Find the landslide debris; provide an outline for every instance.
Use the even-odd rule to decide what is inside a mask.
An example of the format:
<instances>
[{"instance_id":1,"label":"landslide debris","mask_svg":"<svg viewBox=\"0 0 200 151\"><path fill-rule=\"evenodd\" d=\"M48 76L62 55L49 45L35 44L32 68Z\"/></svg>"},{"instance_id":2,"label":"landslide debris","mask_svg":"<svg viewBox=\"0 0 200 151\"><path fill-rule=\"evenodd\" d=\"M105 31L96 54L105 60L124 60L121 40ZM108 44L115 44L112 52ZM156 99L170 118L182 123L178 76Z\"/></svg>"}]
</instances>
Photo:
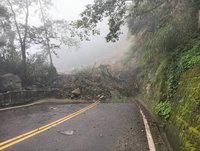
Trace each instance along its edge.
<instances>
[{"instance_id":1,"label":"landslide debris","mask_svg":"<svg viewBox=\"0 0 200 151\"><path fill-rule=\"evenodd\" d=\"M66 75L64 85L62 89L62 97L65 98L70 98L75 99L80 98L78 99L97 100L105 100L118 97L121 96L126 96L126 97L130 96L134 94L133 91L135 91L134 87L132 83L128 82L128 79L119 72L116 72L112 70L110 66L104 65L100 65L99 67L93 68L87 68L69 75Z\"/></svg>"}]
</instances>

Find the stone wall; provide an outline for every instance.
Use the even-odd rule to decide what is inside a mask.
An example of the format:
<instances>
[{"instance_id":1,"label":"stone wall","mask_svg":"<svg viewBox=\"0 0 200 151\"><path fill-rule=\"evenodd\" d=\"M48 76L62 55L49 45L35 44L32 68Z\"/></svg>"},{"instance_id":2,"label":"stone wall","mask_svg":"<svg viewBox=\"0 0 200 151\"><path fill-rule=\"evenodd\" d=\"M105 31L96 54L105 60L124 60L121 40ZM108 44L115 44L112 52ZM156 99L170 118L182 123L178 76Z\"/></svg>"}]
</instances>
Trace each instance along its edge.
<instances>
[{"instance_id":1,"label":"stone wall","mask_svg":"<svg viewBox=\"0 0 200 151\"><path fill-rule=\"evenodd\" d=\"M33 102L33 101L45 98L53 97L57 97L59 94L59 90L57 89L53 89L49 90L34 90L36 91L30 90L16 91L12 91L4 93L0 93L0 107L7 106L17 105L29 103Z\"/></svg>"},{"instance_id":2,"label":"stone wall","mask_svg":"<svg viewBox=\"0 0 200 151\"><path fill-rule=\"evenodd\" d=\"M1 76L0 77L0 92L14 91L18 91L22 89L22 87L21 80L19 76L11 73L6 73L8 74L5 74Z\"/></svg>"}]
</instances>

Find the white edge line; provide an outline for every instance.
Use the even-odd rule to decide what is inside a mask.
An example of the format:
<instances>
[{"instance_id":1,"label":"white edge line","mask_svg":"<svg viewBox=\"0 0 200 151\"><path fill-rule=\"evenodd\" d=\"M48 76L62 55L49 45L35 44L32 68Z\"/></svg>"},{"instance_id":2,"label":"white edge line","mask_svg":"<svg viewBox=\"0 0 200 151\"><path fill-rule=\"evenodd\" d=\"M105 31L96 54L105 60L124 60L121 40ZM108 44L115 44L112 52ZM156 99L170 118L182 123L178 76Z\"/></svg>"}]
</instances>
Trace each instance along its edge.
<instances>
[{"instance_id":1,"label":"white edge line","mask_svg":"<svg viewBox=\"0 0 200 151\"><path fill-rule=\"evenodd\" d=\"M0 111L3 111L13 109L25 107L32 106L40 103L42 102L34 102L36 103L32 103L24 105L17 106L4 108L0 109Z\"/></svg>"},{"instance_id":2,"label":"white edge line","mask_svg":"<svg viewBox=\"0 0 200 151\"><path fill-rule=\"evenodd\" d=\"M140 107L139 108L140 112L142 116L145 128L147 138L148 142L149 148L150 151L156 151L155 145L153 139L150 129L147 119Z\"/></svg>"}]
</instances>

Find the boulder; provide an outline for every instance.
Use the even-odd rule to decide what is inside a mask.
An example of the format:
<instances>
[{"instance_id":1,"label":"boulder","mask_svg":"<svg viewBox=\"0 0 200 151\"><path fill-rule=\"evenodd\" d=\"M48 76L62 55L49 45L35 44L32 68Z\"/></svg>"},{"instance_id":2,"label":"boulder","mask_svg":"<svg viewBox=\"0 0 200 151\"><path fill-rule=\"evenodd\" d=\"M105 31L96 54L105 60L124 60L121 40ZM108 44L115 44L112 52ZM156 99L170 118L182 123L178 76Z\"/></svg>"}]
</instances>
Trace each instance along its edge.
<instances>
[{"instance_id":1,"label":"boulder","mask_svg":"<svg viewBox=\"0 0 200 151\"><path fill-rule=\"evenodd\" d=\"M104 97L103 95L99 98L100 100L104 99Z\"/></svg>"},{"instance_id":2,"label":"boulder","mask_svg":"<svg viewBox=\"0 0 200 151\"><path fill-rule=\"evenodd\" d=\"M79 88L76 89L71 92L73 95L77 96L81 94L81 92Z\"/></svg>"},{"instance_id":3,"label":"boulder","mask_svg":"<svg viewBox=\"0 0 200 151\"><path fill-rule=\"evenodd\" d=\"M5 74L1 76L0 77L0 84L1 90L2 92L11 91L20 90L22 89L22 85L21 80L19 76L11 73L6 73L8 74Z\"/></svg>"}]
</instances>

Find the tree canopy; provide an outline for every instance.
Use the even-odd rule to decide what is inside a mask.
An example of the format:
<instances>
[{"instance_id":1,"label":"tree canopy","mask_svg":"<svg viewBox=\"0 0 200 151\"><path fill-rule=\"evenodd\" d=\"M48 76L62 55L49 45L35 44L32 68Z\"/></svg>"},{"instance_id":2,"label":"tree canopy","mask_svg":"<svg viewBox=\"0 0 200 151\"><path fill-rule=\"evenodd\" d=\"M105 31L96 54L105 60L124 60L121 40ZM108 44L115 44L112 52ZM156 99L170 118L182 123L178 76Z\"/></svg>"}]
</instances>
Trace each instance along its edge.
<instances>
[{"instance_id":1,"label":"tree canopy","mask_svg":"<svg viewBox=\"0 0 200 151\"><path fill-rule=\"evenodd\" d=\"M52 54L56 54L56 50L60 48L61 45L66 45L70 47L78 45L78 41L74 29L67 20L60 20L52 19L49 14L49 10L53 8L53 4L51 0L24 0L20 1L16 0L2 0L0 3L0 25L1 29L0 34L0 46L1 54L5 59L5 55L10 56L16 54L13 56L21 56L20 62L21 60L20 73L21 77L25 86L26 84L27 78L29 70L27 66L28 62L30 58L28 57L32 57L28 51L33 45L37 45L41 46L41 49L46 56L49 56L50 65L53 71L57 72L54 66L52 58ZM39 21L40 19L40 25L29 24L32 16L33 12Z\"/></svg>"},{"instance_id":2,"label":"tree canopy","mask_svg":"<svg viewBox=\"0 0 200 151\"><path fill-rule=\"evenodd\" d=\"M139 33L145 36L146 34L149 35L154 32L165 27L170 26L169 24L178 24L182 28L186 28L187 24L189 26L190 22L193 22L192 19L194 20L200 5L198 0L185 0L181 1L175 0L134 0L130 1L126 0L95 0L93 4L87 5L85 10L81 14L81 19L77 21L77 27L80 28L85 35L96 34L97 24L105 18L108 18L108 24L110 31L107 35L106 41L110 41L114 42L118 40L121 33L121 28L124 24L128 24L129 30L133 35L137 35ZM183 19L178 19L186 17L187 21L183 22L182 23ZM174 23L179 21L179 23Z\"/></svg>"}]
</instances>

